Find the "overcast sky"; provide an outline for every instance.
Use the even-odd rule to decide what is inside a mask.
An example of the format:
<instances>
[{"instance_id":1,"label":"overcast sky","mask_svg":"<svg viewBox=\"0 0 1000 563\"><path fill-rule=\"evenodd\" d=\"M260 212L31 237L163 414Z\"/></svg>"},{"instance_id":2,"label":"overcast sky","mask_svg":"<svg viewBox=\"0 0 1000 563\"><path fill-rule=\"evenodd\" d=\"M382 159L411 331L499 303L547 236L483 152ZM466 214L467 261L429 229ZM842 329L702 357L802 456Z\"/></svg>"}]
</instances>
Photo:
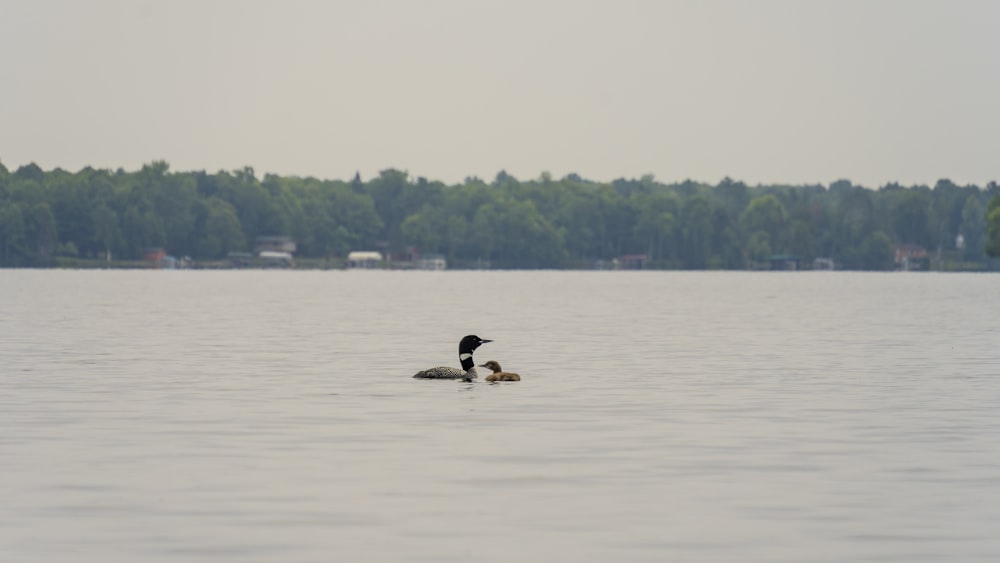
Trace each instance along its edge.
<instances>
[{"instance_id":1,"label":"overcast sky","mask_svg":"<svg viewBox=\"0 0 1000 563\"><path fill-rule=\"evenodd\" d=\"M86 166L135 169L152 160L166 160L174 170L255 168L257 172L348 180L358 170L366 179L389 166L451 184L472 175L491 180L501 168L521 179L572 173L602 181L651 173L664 183L689 179L714 183L727 176L750 183L824 183L843 178L874 188L889 182L929 185L944 177L961 184L1000 180L1000 50L996 43L1000 3L990 0L315 0L3 0L0 4L0 161L11 170L30 162L74 171Z\"/></svg>"}]
</instances>

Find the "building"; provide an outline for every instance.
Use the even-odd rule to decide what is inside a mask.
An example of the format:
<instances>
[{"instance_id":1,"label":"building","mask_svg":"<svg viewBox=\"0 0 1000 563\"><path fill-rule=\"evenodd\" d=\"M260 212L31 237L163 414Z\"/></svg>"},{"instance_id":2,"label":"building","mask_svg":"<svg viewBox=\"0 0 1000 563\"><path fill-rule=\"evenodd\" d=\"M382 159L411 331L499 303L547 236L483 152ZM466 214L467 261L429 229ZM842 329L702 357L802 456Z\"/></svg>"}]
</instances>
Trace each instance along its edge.
<instances>
[{"instance_id":1,"label":"building","mask_svg":"<svg viewBox=\"0 0 1000 563\"><path fill-rule=\"evenodd\" d=\"M294 266L294 262L293 255L297 248L295 240L289 236L258 236L255 241L255 253L259 259L262 266L266 268L290 268Z\"/></svg>"},{"instance_id":2,"label":"building","mask_svg":"<svg viewBox=\"0 0 1000 563\"><path fill-rule=\"evenodd\" d=\"M227 255L227 259L231 267L236 268L247 268L251 266L253 259L253 255L246 252L229 252Z\"/></svg>"},{"instance_id":3,"label":"building","mask_svg":"<svg viewBox=\"0 0 1000 563\"><path fill-rule=\"evenodd\" d=\"M258 255L261 261L262 266L266 268L289 268L294 267L294 260L292 254L288 252L276 251L261 251Z\"/></svg>"},{"instance_id":4,"label":"building","mask_svg":"<svg viewBox=\"0 0 1000 563\"><path fill-rule=\"evenodd\" d=\"M619 270L640 270L644 269L645 263L647 261L647 257L644 253L639 255L625 255L614 259L613 264L614 269Z\"/></svg>"},{"instance_id":5,"label":"building","mask_svg":"<svg viewBox=\"0 0 1000 563\"><path fill-rule=\"evenodd\" d=\"M894 249L894 264L896 269L902 271L928 270L930 265L930 260L927 251L924 247L913 244L899 244Z\"/></svg>"},{"instance_id":6,"label":"building","mask_svg":"<svg viewBox=\"0 0 1000 563\"><path fill-rule=\"evenodd\" d=\"M164 249L160 247L143 248L143 259L149 267L158 268L162 267L162 262L167 255Z\"/></svg>"},{"instance_id":7,"label":"building","mask_svg":"<svg viewBox=\"0 0 1000 563\"><path fill-rule=\"evenodd\" d=\"M447 269L447 262L443 255L428 255L415 259L415 268L419 270L441 271Z\"/></svg>"},{"instance_id":8,"label":"building","mask_svg":"<svg viewBox=\"0 0 1000 563\"><path fill-rule=\"evenodd\" d=\"M293 255L297 249L296 241L291 236L258 236L255 242L255 252L258 256L262 252L268 251L277 252L286 252Z\"/></svg>"},{"instance_id":9,"label":"building","mask_svg":"<svg viewBox=\"0 0 1000 563\"><path fill-rule=\"evenodd\" d=\"M780 254L770 256L768 260L769 260L772 270L796 271L800 270L801 257L793 255Z\"/></svg>"},{"instance_id":10,"label":"building","mask_svg":"<svg viewBox=\"0 0 1000 563\"><path fill-rule=\"evenodd\" d=\"M382 266L383 256L380 252L374 251L353 251L348 254L346 265L348 269L376 269Z\"/></svg>"},{"instance_id":11,"label":"building","mask_svg":"<svg viewBox=\"0 0 1000 563\"><path fill-rule=\"evenodd\" d=\"M835 269L835 264L833 258L815 258L813 264L813 270L826 271L831 271Z\"/></svg>"}]
</instances>

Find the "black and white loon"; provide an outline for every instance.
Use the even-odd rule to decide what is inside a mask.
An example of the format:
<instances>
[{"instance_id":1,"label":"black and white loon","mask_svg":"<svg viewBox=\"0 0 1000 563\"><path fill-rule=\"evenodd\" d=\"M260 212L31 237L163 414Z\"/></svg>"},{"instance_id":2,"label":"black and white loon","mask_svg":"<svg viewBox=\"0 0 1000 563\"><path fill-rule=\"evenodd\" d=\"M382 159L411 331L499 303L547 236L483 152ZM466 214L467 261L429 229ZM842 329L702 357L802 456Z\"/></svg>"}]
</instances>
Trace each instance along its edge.
<instances>
[{"instance_id":1,"label":"black and white loon","mask_svg":"<svg viewBox=\"0 0 1000 563\"><path fill-rule=\"evenodd\" d=\"M421 371L414 375L413 378L428 379L461 379L469 381L478 377L473 359L473 352L481 345L485 343L491 342L491 340L482 339L475 335L468 335L461 339L459 346L459 358L461 363L462 369L458 369L453 367L436 367Z\"/></svg>"}]
</instances>

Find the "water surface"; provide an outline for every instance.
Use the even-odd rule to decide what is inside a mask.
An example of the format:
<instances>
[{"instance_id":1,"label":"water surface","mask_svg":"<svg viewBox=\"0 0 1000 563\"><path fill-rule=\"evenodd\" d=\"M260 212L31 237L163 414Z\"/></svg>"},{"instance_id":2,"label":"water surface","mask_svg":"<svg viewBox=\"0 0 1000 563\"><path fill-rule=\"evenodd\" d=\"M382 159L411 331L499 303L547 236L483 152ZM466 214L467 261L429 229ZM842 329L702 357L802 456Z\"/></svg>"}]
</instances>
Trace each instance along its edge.
<instances>
[{"instance_id":1,"label":"water surface","mask_svg":"<svg viewBox=\"0 0 1000 563\"><path fill-rule=\"evenodd\" d=\"M960 274L559 272L3 271L0 284L0 560L24 562L341 561L991 561L1000 557L1000 446L997 307L1000 276ZM524 378L520 383L491 384L412 380L418 369L457 364L457 341L468 332L495 340L476 352L478 364L493 358Z\"/></svg>"}]
</instances>

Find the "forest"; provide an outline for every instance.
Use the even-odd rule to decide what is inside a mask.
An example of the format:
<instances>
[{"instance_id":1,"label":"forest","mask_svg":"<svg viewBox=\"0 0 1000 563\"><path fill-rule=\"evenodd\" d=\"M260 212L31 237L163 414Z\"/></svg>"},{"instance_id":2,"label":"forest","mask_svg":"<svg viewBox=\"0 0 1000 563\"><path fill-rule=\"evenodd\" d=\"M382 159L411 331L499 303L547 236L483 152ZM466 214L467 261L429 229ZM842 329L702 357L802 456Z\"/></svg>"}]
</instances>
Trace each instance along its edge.
<instances>
[{"instance_id":1,"label":"forest","mask_svg":"<svg viewBox=\"0 0 1000 563\"><path fill-rule=\"evenodd\" d=\"M28 164L11 171L0 162L0 267L85 267L106 260L139 261L147 248L162 248L170 255L190 257L193 264L218 263L234 252L252 252L258 236L289 236L297 242L296 260L306 264L339 264L351 250L378 250L390 256L443 255L451 268L556 269L607 267L623 256L642 256L645 269L766 269L776 256L795 256L808 269L816 258L830 258L839 270L893 270L895 249L902 244L927 250L927 269L1000 270L995 256L1000 255L1000 188L995 181L983 187L939 180L933 185L863 187L842 179L825 185L749 185L726 177L715 185L693 181L661 184L653 176L596 183L572 173L558 180L543 172L537 179L520 180L501 170L491 181L470 177L453 186L390 168L369 179L333 180L268 174L259 179L251 167L229 171L172 171L165 161L154 161L135 171L86 168L73 172Z\"/></svg>"}]
</instances>

